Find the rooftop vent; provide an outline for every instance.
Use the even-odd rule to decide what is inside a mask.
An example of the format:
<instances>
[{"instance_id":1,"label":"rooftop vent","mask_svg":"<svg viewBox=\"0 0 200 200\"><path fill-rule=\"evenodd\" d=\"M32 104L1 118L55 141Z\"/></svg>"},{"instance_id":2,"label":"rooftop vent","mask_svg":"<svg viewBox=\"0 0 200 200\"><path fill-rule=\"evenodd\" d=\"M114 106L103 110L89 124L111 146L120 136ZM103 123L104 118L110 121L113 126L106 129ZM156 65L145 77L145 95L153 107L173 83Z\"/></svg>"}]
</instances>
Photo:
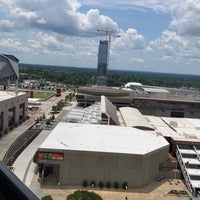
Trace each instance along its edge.
<instances>
[{"instance_id":1,"label":"rooftop vent","mask_svg":"<svg viewBox=\"0 0 200 200\"><path fill-rule=\"evenodd\" d=\"M170 120L169 125L173 127L177 127L178 125L176 121L171 121Z\"/></svg>"}]
</instances>

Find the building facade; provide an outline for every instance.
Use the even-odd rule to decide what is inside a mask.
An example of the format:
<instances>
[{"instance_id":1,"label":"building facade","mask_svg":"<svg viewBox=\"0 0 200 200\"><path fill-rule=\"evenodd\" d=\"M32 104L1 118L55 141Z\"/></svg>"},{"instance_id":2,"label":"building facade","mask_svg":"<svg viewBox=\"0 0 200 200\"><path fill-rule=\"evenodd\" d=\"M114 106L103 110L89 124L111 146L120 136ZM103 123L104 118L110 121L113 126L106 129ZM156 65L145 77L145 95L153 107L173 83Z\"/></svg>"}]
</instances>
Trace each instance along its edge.
<instances>
[{"instance_id":1,"label":"building facade","mask_svg":"<svg viewBox=\"0 0 200 200\"><path fill-rule=\"evenodd\" d=\"M98 56L98 60L97 77L97 85L101 86L105 86L106 85L106 81L107 71L109 59L109 41L107 40L103 40L105 41L100 41L99 45Z\"/></svg>"},{"instance_id":2,"label":"building facade","mask_svg":"<svg viewBox=\"0 0 200 200\"><path fill-rule=\"evenodd\" d=\"M0 135L2 136L14 127L18 125L27 119L28 97L27 93L17 92L13 92L1 91L0 94Z\"/></svg>"},{"instance_id":3,"label":"building facade","mask_svg":"<svg viewBox=\"0 0 200 200\"><path fill-rule=\"evenodd\" d=\"M11 84L16 84L17 81L19 77L19 68L18 64L19 60L14 56L13 55L9 55L1 54L0 57L0 84L4 86L9 86Z\"/></svg>"},{"instance_id":4,"label":"building facade","mask_svg":"<svg viewBox=\"0 0 200 200\"><path fill-rule=\"evenodd\" d=\"M169 148L168 143L163 137L132 128L128 127L81 124L68 123L60 122L50 134L38 150L38 162L40 166L40 171L48 181L48 177L54 177L57 183L59 182L62 185L81 185L85 180L89 183L94 180L97 184L100 180L105 186L107 182L113 183L118 181L119 185L127 181L129 187L143 187L157 177L159 173L159 168L160 164L168 159L168 152Z\"/></svg>"}]
</instances>

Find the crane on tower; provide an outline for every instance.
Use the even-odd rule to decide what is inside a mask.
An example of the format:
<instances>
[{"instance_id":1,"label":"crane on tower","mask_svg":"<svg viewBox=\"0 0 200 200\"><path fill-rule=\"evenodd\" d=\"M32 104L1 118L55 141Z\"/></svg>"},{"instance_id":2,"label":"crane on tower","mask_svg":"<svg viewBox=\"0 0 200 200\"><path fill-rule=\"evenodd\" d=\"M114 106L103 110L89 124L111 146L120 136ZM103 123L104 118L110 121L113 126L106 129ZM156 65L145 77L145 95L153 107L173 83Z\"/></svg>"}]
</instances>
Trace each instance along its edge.
<instances>
[{"instance_id":1,"label":"crane on tower","mask_svg":"<svg viewBox=\"0 0 200 200\"><path fill-rule=\"evenodd\" d=\"M102 32L105 33L106 37L106 40L102 41L103 40L100 40L98 54L98 58L97 75L97 85L100 86L106 86L107 73L109 61L110 50L111 38L116 32L117 31L112 31L107 29L105 30L101 29L97 29L98 32Z\"/></svg>"},{"instance_id":2,"label":"crane on tower","mask_svg":"<svg viewBox=\"0 0 200 200\"><path fill-rule=\"evenodd\" d=\"M116 31L114 31L107 29L97 29L98 32L102 32L105 33L106 37L106 41L107 39L110 45L111 43L111 37L116 36L114 37L120 37L120 35L117 35L117 36L113 34L116 34Z\"/></svg>"}]
</instances>

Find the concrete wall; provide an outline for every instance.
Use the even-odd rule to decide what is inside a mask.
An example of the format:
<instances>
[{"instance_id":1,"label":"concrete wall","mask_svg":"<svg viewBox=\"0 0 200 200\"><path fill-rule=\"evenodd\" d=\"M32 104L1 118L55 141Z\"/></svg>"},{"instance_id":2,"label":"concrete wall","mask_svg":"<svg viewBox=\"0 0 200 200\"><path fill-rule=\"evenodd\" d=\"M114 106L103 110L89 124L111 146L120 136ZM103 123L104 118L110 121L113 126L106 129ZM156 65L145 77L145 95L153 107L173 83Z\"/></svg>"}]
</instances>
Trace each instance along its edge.
<instances>
[{"instance_id":1,"label":"concrete wall","mask_svg":"<svg viewBox=\"0 0 200 200\"><path fill-rule=\"evenodd\" d=\"M101 181L105 184L109 182L113 183L117 181L120 185L125 182L128 182L129 187L142 187L147 184L155 178L156 178L159 172L159 167L160 163L167 159L168 153L168 147L167 147L159 151L154 152L145 156L137 155L114 154L93 152L86 152L66 151L64 156L64 160L60 166L60 183L64 185L81 185L84 180L88 181L89 184L92 181L98 182Z\"/></svg>"},{"instance_id":2,"label":"concrete wall","mask_svg":"<svg viewBox=\"0 0 200 200\"><path fill-rule=\"evenodd\" d=\"M144 168L143 175L141 176L145 177L146 183L147 184L151 181L155 179L155 178L159 176L159 172L160 170L159 168L161 163L169 159L168 158L169 147L161 149L151 153L144 156L143 161L144 159L144 164L146 167Z\"/></svg>"},{"instance_id":3,"label":"concrete wall","mask_svg":"<svg viewBox=\"0 0 200 200\"><path fill-rule=\"evenodd\" d=\"M144 115L153 115L163 117L171 117L171 113L175 110L171 109L168 109L164 107L163 108L149 107L135 107ZM184 118L200 118L200 108L196 109L195 108L193 109L182 109L184 110L180 111L184 113Z\"/></svg>"}]
</instances>

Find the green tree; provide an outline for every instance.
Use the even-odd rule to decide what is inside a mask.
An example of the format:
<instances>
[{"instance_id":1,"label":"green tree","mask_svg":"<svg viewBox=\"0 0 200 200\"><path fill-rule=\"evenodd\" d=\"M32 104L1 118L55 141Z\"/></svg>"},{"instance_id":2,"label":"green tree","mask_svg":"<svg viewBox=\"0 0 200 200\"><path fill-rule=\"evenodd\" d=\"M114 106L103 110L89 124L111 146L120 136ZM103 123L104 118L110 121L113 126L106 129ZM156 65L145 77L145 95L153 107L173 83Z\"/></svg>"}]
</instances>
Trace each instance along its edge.
<instances>
[{"instance_id":1,"label":"green tree","mask_svg":"<svg viewBox=\"0 0 200 200\"><path fill-rule=\"evenodd\" d=\"M87 187L88 185L88 183L85 179L82 183L83 188L84 187Z\"/></svg>"},{"instance_id":2,"label":"green tree","mask_svg":"<svg viewBox=\"0 0 200 200\"><path fill-rule=\"evenodd\" d=\"M40 122L40 119L38 117L35 121L36 124Z\"/></svg>"},{"instance_id":3,"label":"green tree","mask_svg":"<svg viewBox=\"0 0 200 200\"><path fill-rule=\"evenodd\" d=\"M51 124L51 120L49 118L46 122L46 124L47 126Z\"/></svg>"},{"instance_id":4,"label":"green tree","mask_svg":"<svg viewBox=\"0 0 200 200\"><path fill-rule=\"evenodd\" d=\"M37 164L38 164L38 152L36 151L33 157L33 162Z\"/></svg>"},{"instance_id":5,"label":"green tree","mask_svg":"<svg viewBox=\"0 0 200 200\"><path fill-rule=\"evenodd\" d=\"M82 190L78 190L76 191L72 194L70 194L67 198L67 200L103 200L102 197L101 197L97 194L96 193Z\"/></svg>"},{"instance_id":6,"label":"green tree","mask_svg":"<svg viewBox=\"0 0 200 200\"><path fill-rule=\"evenodd\" d=\"M56 111L54 112L58 111L57 108L57 106L53 105L52 107L52 111Z\"/></svg>"},{"instance_id":7,"label":"green tree","mask_svg":"<svg viewBox=\"0 0 200 200\"><path fill-rule=\"evenodd\" d=\"M51 120L55 120L55 115L52 115L51 118Z\"/></svg>"},{"instance_id":8,"label":"green tree","mask_svg":"<svg viewBox=\"0 0 200 200\"><path fill-rule=\"evenodd\" d=\"M47 195L41 198L43 199L40 200L53 200L52 196L51 195Z\"/></svg>"},{"instance_id":9,"label":"green tree","mask_svg":"<svg viewBox=\"0 0 200 200\"><path fill-rule=\"evenodd\" d=\"M114 186L115 189L119 189L119 183L117 182L115 182L113 186Z\"/></svg>"},{"instance_id":10,"label":"green tree","mask_svg":"<svg viewBox=\"0 0 200 200\"><path fill-rule=\"evenodd\" d=\"M104 183L101 181L100 180L98 184L99 188L103 189L102 188L104 187Z\"/></svg>"},{"instance_id":11,"label":"green tree","mask_svg":"<svg viewBox=\"0 0 200 200\"><path fill-rule=\"evenodd\" d=\"M108 189L111 188L111 184L112 183L108 182L107 181L106 186Z\"/></svg>"}]
</instances>

